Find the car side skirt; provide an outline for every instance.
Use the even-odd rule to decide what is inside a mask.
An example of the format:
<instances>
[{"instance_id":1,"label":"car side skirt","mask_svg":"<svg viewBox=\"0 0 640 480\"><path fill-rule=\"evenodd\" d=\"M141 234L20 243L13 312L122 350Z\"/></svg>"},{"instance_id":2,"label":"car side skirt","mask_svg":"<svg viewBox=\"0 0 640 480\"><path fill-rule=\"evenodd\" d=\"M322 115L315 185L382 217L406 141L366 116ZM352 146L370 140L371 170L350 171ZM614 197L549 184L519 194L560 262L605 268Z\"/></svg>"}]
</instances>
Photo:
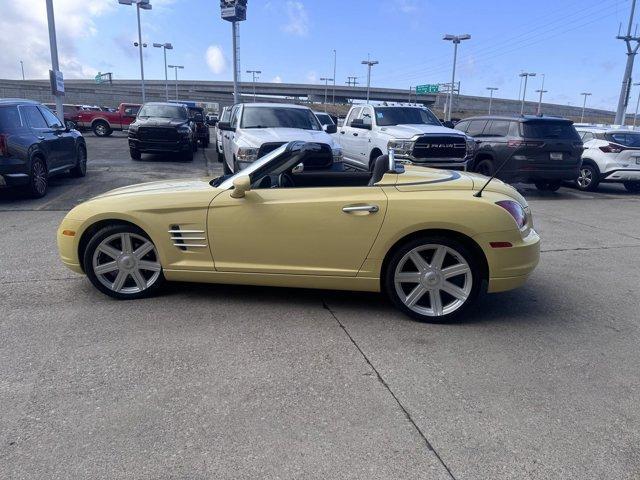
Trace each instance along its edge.
<instances>
[{"instance_id":1,"label":"car side skirt","mask_svg":"<svg viewBox=\"0 0 640 480\"><path fill-rule=\"evenodd\" d=\"M227 284L299 288L380 292L380 279L371 277L350 277L328 276L300 275L228 272L172 270L163 270L166 279L170 281Z\"/></svg>"}]
</instances>

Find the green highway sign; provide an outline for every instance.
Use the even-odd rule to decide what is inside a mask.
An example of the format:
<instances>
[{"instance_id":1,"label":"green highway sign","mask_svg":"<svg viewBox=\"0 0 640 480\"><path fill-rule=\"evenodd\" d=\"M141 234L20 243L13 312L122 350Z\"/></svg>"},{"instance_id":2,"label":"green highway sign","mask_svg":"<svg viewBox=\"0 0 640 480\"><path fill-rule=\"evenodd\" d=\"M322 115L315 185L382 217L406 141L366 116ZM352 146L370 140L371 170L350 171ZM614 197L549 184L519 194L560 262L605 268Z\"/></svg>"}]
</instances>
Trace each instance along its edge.
<instances>
[{"instance_id":1,"label":"green highway sign","mask_svg":"<svg viewBox=\"0 0 640 480\"><path fill-rule=\"evenodd\" d=\"M422 85L416 86L416 94L420 95L438 93L439 91L439 85L437 84L425 84L427 85Z\"/></svg>"}]
</instances>

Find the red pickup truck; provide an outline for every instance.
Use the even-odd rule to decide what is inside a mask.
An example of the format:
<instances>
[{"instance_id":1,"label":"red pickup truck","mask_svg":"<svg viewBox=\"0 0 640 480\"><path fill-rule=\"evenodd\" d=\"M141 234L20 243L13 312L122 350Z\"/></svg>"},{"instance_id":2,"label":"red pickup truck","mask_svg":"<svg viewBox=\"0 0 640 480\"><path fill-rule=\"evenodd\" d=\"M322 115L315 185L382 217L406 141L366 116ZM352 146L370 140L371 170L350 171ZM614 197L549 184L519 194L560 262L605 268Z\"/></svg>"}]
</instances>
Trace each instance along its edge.
<instances>
[{"instance_id":1,"label":"red pickup truck","mask_svg":"<svg viewBox=\"0 0 640 480\"><path fill-rule=\"evenodd\" d=\"M114 130L124 130L134 121L141 106L140 104L121 103L116 112L96 111L84 110L79 113L77 123L80 128L89 129L93 130L95 136L104 137L111 135Z\"/></svg>"}]
</instances>

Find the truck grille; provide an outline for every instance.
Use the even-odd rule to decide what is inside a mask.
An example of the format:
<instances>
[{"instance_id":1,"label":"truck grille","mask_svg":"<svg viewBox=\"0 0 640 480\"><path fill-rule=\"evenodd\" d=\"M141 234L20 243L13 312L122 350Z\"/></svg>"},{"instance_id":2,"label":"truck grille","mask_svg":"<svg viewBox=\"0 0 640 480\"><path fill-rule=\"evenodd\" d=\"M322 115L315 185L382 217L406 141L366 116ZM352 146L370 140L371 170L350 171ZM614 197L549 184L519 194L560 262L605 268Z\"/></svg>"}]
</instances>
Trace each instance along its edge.
<instances>
[{"instance_id":1,"label":"truck grille","mask_svg":"<svg viewBox=\"0 0 640 480\"><path fill-rule=\"evenodd\" d=\"M174 142L178 140L178 135L177 130L173 128L161 127L140 127L138 130L138 139L145 141L155 141Z\"/></svg>"},{"instance_id":2,"label":"truck grille","mask_svg":"<svg viewBox=\"0 0 640 480\"><path fill-rule=\"evenodd\" d=\"M464 138L456 135L436 135L432 136L422 136L417 139L413 151L413 156L417 159L439 159L446 160L457 159L461 160L465 158L467 153L466 146L466 142Z\"/></svg>"},{"instance_id":3,"label":"truck grille","mask_svg":"<svg viewBox=\"0 0 640 480\"><path fill-rule=\"evenodd\" d=\"M275 150L281 146L282 145L286 143L287 142L268 142L270 143L265 143L260 146L258 154L258 158L260 158L269 153Z\"/></svg>"}]
</instances>

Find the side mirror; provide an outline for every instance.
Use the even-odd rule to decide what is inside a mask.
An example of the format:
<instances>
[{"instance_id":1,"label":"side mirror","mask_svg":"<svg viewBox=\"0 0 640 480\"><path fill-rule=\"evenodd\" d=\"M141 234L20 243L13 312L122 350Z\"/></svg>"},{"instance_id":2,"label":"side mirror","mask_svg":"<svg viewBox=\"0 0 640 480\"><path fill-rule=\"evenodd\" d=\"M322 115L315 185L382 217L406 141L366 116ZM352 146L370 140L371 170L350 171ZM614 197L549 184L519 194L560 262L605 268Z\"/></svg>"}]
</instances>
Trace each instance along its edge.
<instances>
[{"instance_id":1,"label":"side mirror","mask_svg":"<svg viewBox=\"0 0 640 480\"><path fill-rule=\"evenodd\" d=\"M456 126L455 125L452 121L444 121L443 124L444 127L452 129Z\"/></svg>"},{"instance_id":2,"label":"side mirror","mask_svg":"<svg viewBox=\"0 0 640 480\"><path fill-rule=\"evenodd\" d=\"M233 198L243 198L247 192L251 190L251 181L249 175L243 175L238 177L233 180L233 189L230 195Z\"/></svg>"},{"instance_id":3,"label":"side mirror","mask_svg":"<svg viewBox=\"0 0 640 480\"><path fill-rule=\"evenodd\" d=\"M298 163L292 170L292 174L299 174L303 172L304 170L304 164L302 163Z\"/></svg>"},{"instance_id":4,"label":"side mirror","mask_svg":"<svg viewBox=\"0 0 640 480\"><path fill-rule=\"evenodd\" d=\"M326 133L331 134L337 133L337 125L333 124L323 125L323 129Z\"/></svg>"},{"instance_id":5,"label":"side mirror","mask_svg":"<svg viewBox=\"0 0 640 480\"><path fill-rule=\"evenodd\" d=\"M235 129L231 127L230 123L228 122L218 122L218 125L217 125L220 130L227 131L235 131Z\"/></svg>"},{"instance_id":6,"label":"side mirror","mask_svg":"<svg viewBox=\"0 0 640 480\"><path fill-rule=\"evenodd\" d=\"M194 113L193 119L195 122L202 123L204 120L204 118L202 114L200 113L196 113L195 115Z\"/></svg>"}]
</instances>

